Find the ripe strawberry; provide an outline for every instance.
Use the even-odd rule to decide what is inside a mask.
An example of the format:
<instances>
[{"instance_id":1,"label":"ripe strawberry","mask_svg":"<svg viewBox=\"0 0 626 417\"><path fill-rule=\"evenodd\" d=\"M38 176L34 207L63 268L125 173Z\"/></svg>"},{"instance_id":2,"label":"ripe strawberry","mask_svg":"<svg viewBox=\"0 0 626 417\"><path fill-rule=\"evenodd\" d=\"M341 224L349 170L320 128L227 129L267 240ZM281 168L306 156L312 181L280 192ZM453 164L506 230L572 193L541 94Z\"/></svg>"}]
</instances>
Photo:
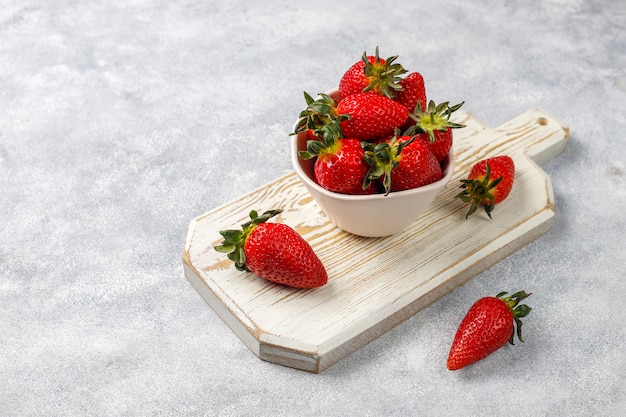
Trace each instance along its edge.
<instances>
[{"instance_id":1,"label":"ripe strawberry","mask_svg":"<svg viewBox=\"0 0 626 417\"><path fill-rule=\"evenodd\" d=\"M405 106L411 112L415 111L419 102L421 110L425 110L427 105L425 86L423 76L418 72L411 72L403 79L398 83L402 89L397 91L394 99Z\"/></svg>"},{"instance_id":2,"label":"ripe strawberry","mask_svg":"<svg viewBox=\"0 0 626 417\"><path fill-rule=\"evenodd\" d=\"M282 212L282 210L270 210L260 215L254 210L250 212L251 220L243 224L241 230L225 230L219 232L224 238L223 244L215 247L218 252L228 253L228 258L235 262L235 266L238 270L251 272L260 277L276 283L298 288L312 288L324 285L327 281L327 273L322 263L308 243L293 229L287 225L280 223L265 223L268 219Z\"/></svg>"},{"instance_id":3,"label":"ripe strawberry","mask_svg":"<svg viewBox=\"0 0 626 417\"><path fill-rule=\"evenodd\" d=\"M307 151L300 152L299 156L303 159L317 157L314 166L314 173L316 181L321 187L334 192L346 194L373 194L375 190L374 183L363 189L364 180L370 166L365 162L363 148L360 140L348 138L339 138L337 134L327 132L321 140L308 140L307 145Z\"/></svg>"},{"instance_id":4,"label":"ripe strawberry","mask_svg":"<svg viewBox=\"0 0 626 417\"><path fill-rule=\"evenodd\" d=\"M493 297L484 297L479 300L471 307L458 328L447 359L447 369L452 370L457 370L486 357L507 343L514 344L514 337L516 333L519 340L523 342L521 331L522 323L520 319L528 315L532 309L526 305L518 305L519 302L529 296L526 292L521 291L504 298L507 293L503 292Z\"/></svg>"},{"instance_id":5,"label":"ripe strawberry","mask_svg":"<svg viewBox=\"0 0 626 417\"><path fill-rule=\"evenodd\" d=\"M422 133L418 135L418 139L426 143L433 153L438 161L441 162L447 157L451 148L453 144L453 133L451 129L445 130L438 130L434 132L434 138L431 142L431 140L427 133Z\"/></svg>"},{"instance_id":6,"label":"ripe strawberry","mask_svg":"<svg viewBox=\"0 0 626 417\"><path fill-rule=\"evenodd\" d=\"M351 116L347 120L340 122L341 129L343 133L344 137L354 138L360 140L371 140L383 136L392 134L395 129L403 125L408 118L409 114L405 106L389 98L379 95L371 93L355 93L341 100L337 107L338 114L345 114Z\"/></svg>"},{"instance_id":7,"label":"ripe strawberry","mask_svg":"<svg viewBox=\"0 0 626 417\"><path fill-rule=\"evenodd\" d=\"M294 131L291 135L295 135L306 131L310 139L316 139L322 137L325 130L329 129L337 129L338 124L343 121L348 119L348 115L341 115L337 113L337 101L326 94L320 93L318 98L314 99L305 90L304 95L306 103L306 108L300 112Z\"/></svg>"},{"instance_id":8,"label":"ripe strawberry","mask_svg":"<svg viewBox=\"0 0 626 417\"><path fill-rule=\"evenodd\" d=\"M376 144L372 143L365 145L365 160L371 168L366 177L365 186L372 180L381 179L386 194L392 191L399 191L416 188L437 181L443 177L442 168L427 144L414 137L406 136L394 136L389 141Z\"/></svg>"},{"instance_id":9,"label":"ripe strawberry","mask_svg":"<svg viewBox=\"0 0 626 417\"><path fill-rule=\"evenodd\" d=\"M495 205L503 201L509 194L513 185L515 173L515 168L513 160L508 156L504 155L490 158L477 162L472 168L467 179L461 180L461 187L463 190L456 196L466 203L471 202L470 209L465 218L467 218L476 211L478 207L482 205L490 218Z\"/></svg>"},{"instance_id":10,"label":"ripe strawberry","mask_svg":"<svg viewBox=\"0 0 626 417\"><path fill-rule=\"evenodd\" d=\"M397 56L393 56L386 59L379 58L379 51L377 46L375 56L369 56L364 52L362 59L354 64L345 72L340 81L339 86L340 97L345 98L352 94L372 91L371 92L391 98L395 96L395 91L401 88L398 84L401 78L398 76L407 72L401 65L393 62L397 59Z\"/></svg>"},{"instance_id":11,"label":"ripe strawberry","mask_svg":"<svg viewBox=\"0 0 626 417\"><path fill-rule=\"evenodd\" d=\"M448 102L441 103L437 105L431 100L428 104L427 109L415 108L414 112L410 114L410 119L414 124L406 130L405 134L411 135L416 133L420 135L420 139L428 142L431 149L440 163L444 160L453 144L453 134L452 129L462 128L464 125L450 121L450 116L464 104L460 103L450 107Z\"/></svg>"}]
</instances>

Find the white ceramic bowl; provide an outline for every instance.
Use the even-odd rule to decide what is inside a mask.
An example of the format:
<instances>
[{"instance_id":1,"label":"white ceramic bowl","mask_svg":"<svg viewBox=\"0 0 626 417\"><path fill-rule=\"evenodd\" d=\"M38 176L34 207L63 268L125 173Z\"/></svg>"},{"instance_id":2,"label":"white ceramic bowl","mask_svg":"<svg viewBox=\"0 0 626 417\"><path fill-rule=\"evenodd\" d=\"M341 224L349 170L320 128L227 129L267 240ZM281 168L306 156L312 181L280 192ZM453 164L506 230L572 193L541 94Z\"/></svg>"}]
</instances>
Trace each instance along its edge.
<instances>
[{"instance_id":1,"label":"white ceramic bowl","mask_svg":"<svg viewBox=\"0 0 626 417\"><path fill-rule=\"evenodd\" d=\"M295 172L320 207L336 226L350 233L361 236L370 237L379 237L392 235L406 230L433 201L445 187L453 174L454 162L454 154L452 148L443 165L443 178L433 183L413 189L404 191L392 192L387 195L382 194L364 195L349 195L332 192L321 187L315 182L313 170L314 164L314 159L304 160L298 156L298 152L306 149L306 143L308 138L305 132L291 138L291 160ZM337 90L333 90L327 93L332 97L337 97Z\"/></svg>"}]
</instances>

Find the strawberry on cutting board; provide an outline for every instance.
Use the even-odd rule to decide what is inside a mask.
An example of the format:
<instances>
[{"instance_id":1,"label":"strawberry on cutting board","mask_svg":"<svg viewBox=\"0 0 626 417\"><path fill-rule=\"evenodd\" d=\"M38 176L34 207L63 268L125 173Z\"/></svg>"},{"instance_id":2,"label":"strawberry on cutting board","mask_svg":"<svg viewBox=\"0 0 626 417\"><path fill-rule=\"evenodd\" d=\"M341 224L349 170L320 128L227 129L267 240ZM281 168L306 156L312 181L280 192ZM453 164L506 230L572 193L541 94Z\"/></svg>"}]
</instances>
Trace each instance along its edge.
<instances>
[{"instance_id":1,"label":"strawberry on cutting board","mask_svg":"<svg viewBox=\"0 0 626 417\"><path fill-rule=\"evenodd\" d=\"M297 288L312 288L321 286L327 283L327 273L322 263L310 245L293 229L287 225L280 223L270 223L266 221L272 217L282 212L282 210L269 210L260 215L254 210L250 212L250 221L243 224L241 230L224 230L220 232L224 239L222 244L214 248L219 252L228 254L228 258L235 262L235 266L238 270L251 272L262 278L277 283Z\"/></svg>"},{"instance_id":2,"label":"strawberry on cutting board","mask_svg":"<svg viewBox=\"0 0 626 417\"><path fill-rule=\"evenodd\" d=\"M473 304L459 326L452 344L447 361L447 369L452 370L457 370L483 359L507 343L513 344L516 333L519 340L523 342L521 330L522 323L521 318L526 317L532 308L518 303L530 295L523 291L519 291L507 297L505 292L500 293L494 297L484 297Z\"/></svg>"},{"instance_id":3,"label":"strawberry on cutting board","mask_svg":"<svg viewBox=\"0 0 626 417\"><path fill-rule=\"evenodd\" d=\"M512 158L506 155L502 155L482 160L473 165L467 179L461 180L461 187L463 190L456 197L467 203L471 203L470 209L465 218L467 218L476 211L478 207L483 206L490 219L491 213L496 205L502 202L509 194L513 186L515 173L515 166Z\"/></svg>"}]
</instances>

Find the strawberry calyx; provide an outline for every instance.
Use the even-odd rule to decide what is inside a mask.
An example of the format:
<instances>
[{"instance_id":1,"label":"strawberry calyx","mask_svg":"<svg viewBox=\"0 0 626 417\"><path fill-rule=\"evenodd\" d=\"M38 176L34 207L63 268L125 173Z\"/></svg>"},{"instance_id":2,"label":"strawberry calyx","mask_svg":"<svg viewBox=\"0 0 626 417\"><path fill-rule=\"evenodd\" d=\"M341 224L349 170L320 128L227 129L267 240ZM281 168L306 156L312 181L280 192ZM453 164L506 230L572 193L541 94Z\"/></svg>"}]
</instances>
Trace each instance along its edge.
<instances>
[{"instance_id":1,"label":"strawberry calyx","mask_svg":"<svg viewBox=\"0 0 626 417\"><path fill-rule=\"evenodd\" d=\"M496 295L496 298L500 299L509 309L514 318L516 330L512 333L508 343L514 345L515 334L521 342L524 342L522 336L522 323L521 318L525 317L531 312L532 308L524 304L520 304L518 303L532 294L527 293L524 291L519 291L506 297L507 292L502 292Z\"/></svg>"},{"instance_id":2,"label":"strawberry calyx","mask_svg":"<svg viewBox=\"0 0 626 417\"><path fill-rule=\"evenodd\" d=\"M343 137L340 126L339 124L330 124L319 130L319 140L308 140L306 144L308 150L304 151L300 151L298 154L301 159L310 159L319 156L336 153L339 149L341 145L339 139Z\"/></svg>"},{"instance_id":3,"label":"strawberry calyx","mask_svg":"<svg viewBox=\"0 0 626 417\"><path fill-rule=\"evenodd\" d=\"M397 130L396 133L390 140L377 143L367 142L365 141L361 143L364 150L364 158L366 162L370 167L363 181L363 189L368 188L373 180L377 180L382 178L382 183L386 196L391 192L391 185L392 171L397 168L400 162L400 158L403 148L407 146L416 140L416 136L412 136L409 140L398 141L399 133Z\"/></svg>"},{"instance_id":4,"label":"strawberry calyx","mask_svg":"<svg viewBox=\"0 0 626 417\"><path fill-rule=\"evenodd\" d=\"M253 209L249 214L251 220L241 225L241 230L232 229L220 231L224 239L221 245L215 246L214 249L221 253L227 253L228 258L234 262L237 270L250 272L246 265L246 256L244 248L247 238L255 227L282 212L281 208L267 211L260 215Z\"/></svg>"},{"instance_id":5,"label":"strawberry calyx","mask_svg":"<svg viewBox=\"0 0 626 417\"><path fill-rule=\"evenodd\" d=\"M493 191L502 180L502 176L492 180L491 175L491 170L488 161L486 164L486 173L483 179L464 179L460 180L461 184L460 186L463 190L456 195L455 198L460 198L463 202L467 203L471 202L470 208L466 216L466 220L471 215L482 205L489 218L492 218L491 213L495 207Z\"/></svg>"},{"instance_id":6,"label":"strawberry calyx","mask_svg":"<svg viewBox=\"0 0 626 417\"><path fill-rule=\"evenodd\" d=\"M427 133L430 141L434 143L435 139L434 131L444 131L448 129L464 128L465 125L453 122L450 119L451 115L456 111L461 108L464 102L451 106L450 107L449 102L444 102L437 104L432 100L430 100L425 110L419 101L413 112L408 116L416 123L409 127L405 133L407 135L412 135L418 133Z\"/></svg>"},{"instance_id":7,"label":"strawberry calyx","mask_svg":"<svg viewBox=\"0 0 626 417\"><path fill-rule=\"evenodd\" d=\"M402 79L400 76L408 71L400 64L395 62L399 55L397 55L381 60L379 56L379 49L377 45L373 64L364 51L362 59L365 65L363 69L365 78L368 80L368 85L364 88L362 92L367 92L371 91L393 99L395 92L404 89L399 83Z\"/></svg>"},{"instance_id":8,"label":"strawberry calyx","mask_svg":"<svg viewBox=\"0 0 626 417\"><path fill-rule=\"evenodd\" d=\"M323 93L319 93L319 97L315 99L305 91L304 94L306 105L305 109L300 112L299 117L293 132L289 135L295 135L303 132L312 131L316 137L322 136L324 131L328 129L339 129L339 123L349 119L351 115L339 115L337 112L337 101L328 95Z\"/></svg>"}]
</instances>

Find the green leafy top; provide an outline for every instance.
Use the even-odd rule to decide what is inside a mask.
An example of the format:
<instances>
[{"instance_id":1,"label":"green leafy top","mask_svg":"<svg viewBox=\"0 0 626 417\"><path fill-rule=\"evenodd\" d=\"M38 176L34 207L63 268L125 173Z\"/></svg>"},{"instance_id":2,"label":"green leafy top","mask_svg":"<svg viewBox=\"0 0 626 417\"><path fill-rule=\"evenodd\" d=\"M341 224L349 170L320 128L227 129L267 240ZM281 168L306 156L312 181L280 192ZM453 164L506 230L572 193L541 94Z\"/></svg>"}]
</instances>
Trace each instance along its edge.
<instances>
[{"instance_id":1,"label":"green leafy top","mask_svg":"<svg viewBox=\"0 0 626 417\"><path fill-rule=\"evenodd\" d=\"M249 271L246 265L245 242L249 235L255 227L282 212L280 209L266 211L260 216L257 211L252 210L249 214L251 220L241 225L241 229L237 230L233 229L220 231L224 239L221 245L215 246L214 249L221 253L227 253L229 259L235 262L236 269L242 271Z\"/></svg>"},{"instance_id":2,"label":"green leafy top","mask_svg":"<svg viewBox=\"0 0 626 417\"><path fill-rule=\"evenodd\" d=\"M485 211L490 218L492 218L491 213L495 207L494 198L492 191L501 182L503 178L502 176L492 180L491 175L491 169L488 161L486 164L486 174L482 180L474 179L464 179L460 180L462 191L457 194L454 198L460 198L463 202L467 203L471 202L470 209L466 215L466 219L476 211L481 204L483 205Z\"/></svg>"},{"instance_id":3,"label":"green leafy top","mask_svg":"<svg viewBox=\"0 0 626 417\"><path fill-rule=\"evenodd\" d=\"M306 108L300 112L299 117L293 132L289 135L293 135L312 130L316 136L322 136L325 130L329 129L341 131L339 124L343 121L348 120L351 116L337 114L337 101L328 95L323 93L319 93L319 97L315 99L305 91L304 96L306 104Z\"/></svg>"},{"instance_id":4,"label":"green leafy top","mask_svg":"<svg viewBox=\"0 0 626 417\"><path fill-rule=\"evenodd\" d=\"M398 132L388 141L384 141L379 143L361 142L364 149L364 158L370 168L365 177L363 184L363 190L370 186L372 180L383 179L382 184L386 195L390 194L392 172L399 164L399 156L401 155L403 148L412 143L416 139L416 135L407 140L399 141L398 138L399 132Z\"/></svg>"},{"instance_id":5,"label":"green leafy top","mask_svg":"<svg viewBox=\"0 0 626 417\"><path fill-rule=\"evenodd\" d=\"M516 333L520 342L524 342L522 336L522 323L521 318L525 317L531 312L532 308L524 304L519 304L519 302L531 295L522 290L507 297L503 297L508 293L503 291L495 296L502 300L507 306L511 312L515 321L516 329L511 335L509 342L510 344L514 344L514 337Z\"/></svg>"},{"instance_id":6,"label":"green leafy top","mask_svg":"<svg viewBox=\"0 0 626 417\"><path fill-rule=\"evenodd\" d=\"M318 136L319 139L309 139L307 142L307 150L298 152L301 159L310 159L319 156L336 152L339 147L339 139L344 138L339 124L329 124L319 131Z\"/></svg>"},{"instance_id":7,"label":"green leafy top","mask_svg":"<svg viewBox=\"0 0 626 417\"><path fill-rule=\"evenodd\" d=\"M450 107L448 102L437 104L432 100L428 103L427 109L423 110L419 104L413 112L409 114L410 118L414 120L416 124L409 127L405 133L407 135L412 135L418 133L427 133L431 141L435 140L434 132L438 130L444 131L450 128L461 128L466 126L464 125L450 121L451 114L461 108L464 102L459 103Z\"/></svg>"},{"instance_id":8,"label":"green leafy top","mask_svg":"<svg viewBox=\"0 0 626 417\"><path fill-rule=\"evenodd\" d=\"M383 64L379 57L379 49L377 45L375 53L374 63L371 63L365 51L363 54L362 59L365 65L363 69L365 76L369 83L362 92L372 91L377 92L389 98L395 97L395 92L404 89L399 83L402 79L400 76L408 71L400 64L395 62L398 57L397 55L385 59Z\"/></svg>"}]
</instances>

